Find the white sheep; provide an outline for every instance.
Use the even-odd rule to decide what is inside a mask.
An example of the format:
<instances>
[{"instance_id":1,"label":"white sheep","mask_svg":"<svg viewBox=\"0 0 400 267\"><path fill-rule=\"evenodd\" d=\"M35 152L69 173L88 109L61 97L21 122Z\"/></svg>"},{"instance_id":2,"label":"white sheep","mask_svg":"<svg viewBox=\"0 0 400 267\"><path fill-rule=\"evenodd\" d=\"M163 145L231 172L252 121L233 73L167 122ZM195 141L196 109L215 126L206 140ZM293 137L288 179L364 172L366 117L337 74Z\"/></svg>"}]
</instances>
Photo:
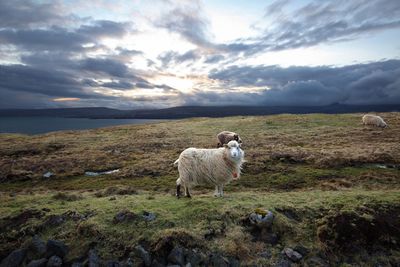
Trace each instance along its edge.
<instances>
[{"instance_id":1,"label":"white sheep","mask_svg":"<svg viewBox=\"0 0 400 267\"><path fill-rule=\"evenodd\" d=\"M370 114L367 114L362 117L362 121L364 125L372 125L372 126L385 128L388 127L388 126L384 120L379 116Z\"/></svg>"},{"instance_id":2,"label":"white sheep","mask_svg":"<svg viewBox=\"0 0 400 267\"><path fill-rule=\"evenodd\" d=\"M173 164L178 167L179 177L176 182L177 186L176 196L179 198L181 194L180 190L181 184L184 188L186 197L190 197L190 190L193 186L201 184L208 184L215 185L216 190L214 195L223 197L223 186L234 179L239 179L242 165L244 161L244 153L237 141L232 140L227 144L220 148L210 149L189 148L184 150Z\"/></svg>"}]
</instances>

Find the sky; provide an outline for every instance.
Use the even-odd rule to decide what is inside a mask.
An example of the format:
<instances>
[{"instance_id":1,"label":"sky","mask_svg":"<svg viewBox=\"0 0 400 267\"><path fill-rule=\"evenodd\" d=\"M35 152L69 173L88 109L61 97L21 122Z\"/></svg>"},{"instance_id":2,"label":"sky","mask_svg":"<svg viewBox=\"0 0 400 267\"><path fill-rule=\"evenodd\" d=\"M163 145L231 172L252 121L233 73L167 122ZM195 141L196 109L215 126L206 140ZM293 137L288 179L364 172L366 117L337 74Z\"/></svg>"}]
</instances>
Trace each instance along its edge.
<instances>
[{"instance_id":1,"label":"sky","mask_svg":"<svg viewBox=\"0 0 400 267\"><path fill-rule=\"evenodd\" d=\"M350 1L294 0L267 1L255 0L209 0L205 1L177 0L128 1L84 0L0 0L0 108L106 107L124 109L161 108L190 105L316 106L338 104L376 105L400 104L400 0L354 0Z\"/></svg>"}]
</instances>

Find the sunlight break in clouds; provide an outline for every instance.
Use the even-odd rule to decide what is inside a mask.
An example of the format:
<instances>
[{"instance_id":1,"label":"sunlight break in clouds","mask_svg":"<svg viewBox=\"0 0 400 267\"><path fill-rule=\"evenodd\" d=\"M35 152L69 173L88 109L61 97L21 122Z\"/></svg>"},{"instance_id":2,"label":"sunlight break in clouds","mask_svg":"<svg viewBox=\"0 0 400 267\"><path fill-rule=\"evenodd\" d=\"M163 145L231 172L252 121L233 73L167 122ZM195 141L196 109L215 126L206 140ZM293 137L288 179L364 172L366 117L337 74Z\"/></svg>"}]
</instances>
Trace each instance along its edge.
<instances>
[{"instance_id":1,"label":"sunlight break in clouds","mask_svg":"<svg viewBox=\"0 0 400 267\"><path fill-rule=\"evenodd\" d=\"M100 1L16 1L0 1L0 108L21 108L84 106L103 106L128 109L151 107L170 107L176 105L236 104L245 105L322 105L335 103L358 104L385 104L400 103L400 40L395 37L400 35L400 2L392 0L354 1L215 1Z\"/></svg>"}]
</instances>

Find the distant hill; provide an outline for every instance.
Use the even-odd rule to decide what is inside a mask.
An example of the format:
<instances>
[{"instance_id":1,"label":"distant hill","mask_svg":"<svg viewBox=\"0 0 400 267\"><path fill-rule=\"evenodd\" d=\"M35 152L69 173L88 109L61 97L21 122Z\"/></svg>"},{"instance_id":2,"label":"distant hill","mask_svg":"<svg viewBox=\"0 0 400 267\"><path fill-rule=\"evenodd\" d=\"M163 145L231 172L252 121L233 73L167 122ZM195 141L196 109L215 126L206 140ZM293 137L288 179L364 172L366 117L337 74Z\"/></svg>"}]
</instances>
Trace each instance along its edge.
<instances>
[{"instance_id":1,"label":"distant hill","mask_svg":"<svg viewBox=\"0 0 400 267\"><path fill-rule=\"evenodd\" d=\"M139 119L174 119L194 117L222 117L244 115L266 115L286 113L296 114L319 113L325 113L329 114L340 113L367 112L381 112L400 111L400 105L347 105L335 104L326 106L277 106L273 107L267 106L184 106L161 109L125 110L112 109L100 107L88 108L70 108L48 109L0 109L0 117L8 117L12 116L16 117L29 116L56 117L83 118L102 119L109 118L122 119L120 118Z\"/></svg>"}]
</instances>

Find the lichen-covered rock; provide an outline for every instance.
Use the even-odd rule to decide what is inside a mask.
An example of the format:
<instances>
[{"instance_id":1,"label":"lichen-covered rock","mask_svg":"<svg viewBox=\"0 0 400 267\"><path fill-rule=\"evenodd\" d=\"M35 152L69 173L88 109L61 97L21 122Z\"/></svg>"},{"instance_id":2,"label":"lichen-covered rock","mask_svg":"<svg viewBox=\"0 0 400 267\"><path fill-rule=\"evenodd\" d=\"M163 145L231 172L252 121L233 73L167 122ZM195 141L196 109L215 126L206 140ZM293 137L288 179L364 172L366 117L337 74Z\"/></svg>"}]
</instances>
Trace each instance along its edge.
<instances>
[{"instance_id":1,"label":"lichen-covered rock","mask_svg":"<svg viewBox=\"0 0 400 267\"><path fill-rule=\"evenodd\" d=\"M47 253L46 253L48 257L55 255L61 258L64 258L67 254L69 250L68 247L63 242L55 240L48 240L46 246Z\"/></svg>"},{"instance_id":2,"label":"lichen-covered rock","mask_svg":"<svg viewBox=\"0 0 400 267\"><path fill-rule=\"evenodd\" d=\"M267 228L271 227L274 219L274 216L272 212L268 210L259 208L257 208L249 215L249 219L252 224L255 225L260 228Z\"/></svg>"},{"instance_id":3,"label":"lichen-covered rock","mask_svg":"<svg viewBox=\"0 0 400 267\"><path fill-rule=\"evenodd\" d=\"M43 259L33 260L26 266L29 267L46 267L47 263L47 259L45 258L41 258Z\"/></svg>"},{"instance_id":4,"label":"lichen-covered rock","mask_svg":"<svg viewBox=\"0 0 400 267\"><path fill-rule=\"evenodd\" d=\"M301 254L291 248L285 248L282 253L286 255L291 261L295 262L299 262L303 257Z\"/></svg>"},{"instance_id":5,"label":"lichen-covered rock","mask_svg":"<svg viewBox=\"0 0 400 267\"><path fill-rule=\"evenodd\" d=\"M25 249L17 249L19 250L15 250L9 254L6 258L3 259L0 264L0 267L17 267L21 266L26 256L27 252L27 250Z\"/></svg>"},{"instance_id":6,"label":"lichen-covered rock","mask_svg":"<svg viewBox=\"0 0 400 267\"><path fill-rule=\"evenodd\" d=\"M184 264L184 252L182 248L178 246L177 246L173 248L168 256L168 261L174 264L177 264L183 266Z\"/></svg>"},{"instance_id":7,"label":"lichen-covered rock","mask_svg":"<svg viewBox=\"0 0 400 267\"><path fill-rule=\"evenodd\" d=\"M146 267L151 265L151 257L149 252L144 249L141 245L139 245L135 247L135 251L138 256L142 259Z\"/></svg>"},{"instance_id":8,"label":"lichen-covered rock","mask_svg":"<svg viewBox=\"0 0 400 267\"><path fill-rule=\"evenodd\" d=\"M50 257L48 261L46 266L49 267L61 267L62 265L62 260L59 256L53 255L55 256Z\"/></svg>"}]
</instances>

